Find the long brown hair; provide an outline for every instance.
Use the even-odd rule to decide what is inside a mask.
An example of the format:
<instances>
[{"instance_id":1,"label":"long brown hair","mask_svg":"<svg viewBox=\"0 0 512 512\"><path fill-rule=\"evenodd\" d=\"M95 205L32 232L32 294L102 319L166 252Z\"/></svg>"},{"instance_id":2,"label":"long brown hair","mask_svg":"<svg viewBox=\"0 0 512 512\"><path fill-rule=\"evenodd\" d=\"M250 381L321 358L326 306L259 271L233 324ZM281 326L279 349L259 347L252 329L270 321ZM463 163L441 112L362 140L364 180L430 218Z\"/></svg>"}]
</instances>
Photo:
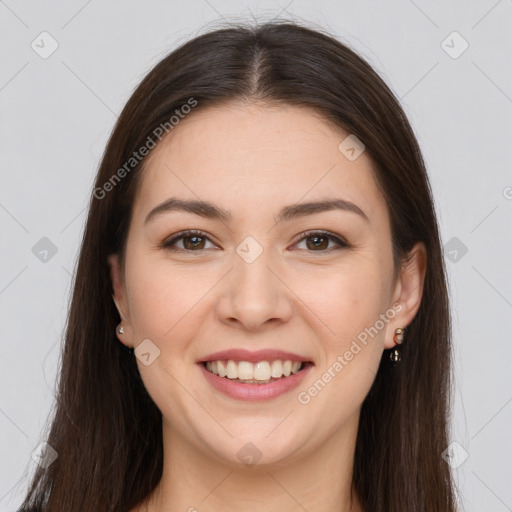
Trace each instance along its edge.
<instances>
[{"instance_id":1,"label":"long brown hair","mask_svg":"<svg viewBox=\"0 0 512 512\"><path fill-rule=\"evenodd\" d=\"M331 122L362 140L373 163L374 173L390 213L395 272L417 241L425 243L428 259L422 301L418 313L407 329L400 366L391 366L388 350L384 351L375 381L363 404L355 452L353 483L366 512L455 512L456 492L450 469L441 455L448 445L448 422L451 409L452 357L450 318L445 266L429 181L417 140L396 97L366 61L326 32L296 23L276 21L257 26L231 24L197 36L170 53L149 72L127 102L111 134L96 178L77 266L65 335L57 397L47 441L59 456L46 470L38 466L21 509L26 511L67 512L125 512L145 500L160 481L163 467L162 415L142 384L134 356L116 338L115 329L120 319L114 305L107 256L113 253L124 254L133 201L145 160L127 163L150 139L158 143L157 127L169 127L171 117L185 105L196 101L194 109L240 100L259 100L313 108Z\"/></svg>"}]
</instances>

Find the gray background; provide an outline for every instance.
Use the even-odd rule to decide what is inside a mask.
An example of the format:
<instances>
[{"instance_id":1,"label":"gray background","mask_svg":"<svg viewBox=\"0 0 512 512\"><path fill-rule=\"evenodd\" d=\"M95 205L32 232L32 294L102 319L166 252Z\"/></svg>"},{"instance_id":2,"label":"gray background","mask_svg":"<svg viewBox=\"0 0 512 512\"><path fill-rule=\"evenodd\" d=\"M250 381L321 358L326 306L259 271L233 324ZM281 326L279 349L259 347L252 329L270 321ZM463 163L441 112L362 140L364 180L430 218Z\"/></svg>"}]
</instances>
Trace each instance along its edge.
<instances>
[{"instance_id":1,"label":"gray background","mask_svg":"<svg viewBox=\"0 0 512 512\"><path fill-rule=\"evenodd\" d=\"M511 461L512 391L510 381L512 354L509 331L512 303L511 255L512 195L511 153L512 117L512 1L430 2L423 0L365 1L289 0L266 1L194 0L187 2L82 0L47 2L0 0L0 121L1 164L0 212L1 238L0 292L1 366L0 430L1 436L0 511L13 511L21 502L28 472L33 472L32 452L37 448L53 399L60 346L72 276L93 179L106 142L118 113L144 74L172 48L215 25L216 20L291 18L320 25L365 56L399 96L418 136L430 173L446 253L452 301L456 383L452 449L445 458L451 464L464 500L464 511L512 511ZM54 45L46 30L59 46L51 56L43 55ZM58 251L53 253L43 237L47 237Z\"/></svg>"}]
</instances>

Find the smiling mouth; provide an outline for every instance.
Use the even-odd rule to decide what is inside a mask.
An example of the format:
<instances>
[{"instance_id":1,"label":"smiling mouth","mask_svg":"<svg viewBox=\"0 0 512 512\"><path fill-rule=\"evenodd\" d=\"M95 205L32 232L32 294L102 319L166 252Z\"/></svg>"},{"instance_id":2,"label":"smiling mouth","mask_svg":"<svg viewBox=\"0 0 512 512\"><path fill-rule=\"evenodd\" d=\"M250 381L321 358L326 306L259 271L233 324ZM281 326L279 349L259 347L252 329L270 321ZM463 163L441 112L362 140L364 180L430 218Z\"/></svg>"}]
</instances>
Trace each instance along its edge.
<instances>
[{"instance_id":1,"label":"smiling mouth","mask_svg":"<svg viewBox=\"0 0 512 512\"><path fill-rule=\"evenodd\" d=\"M313 364L307 361L276 360L272 361L261 361L253 363L246 361L218 360L216 361L208 361L202 363L208 371L220 377L236 382L248 384L267 384L274 381L284 379L301 371L305 368Z\"/></svg>"}]
</instances>

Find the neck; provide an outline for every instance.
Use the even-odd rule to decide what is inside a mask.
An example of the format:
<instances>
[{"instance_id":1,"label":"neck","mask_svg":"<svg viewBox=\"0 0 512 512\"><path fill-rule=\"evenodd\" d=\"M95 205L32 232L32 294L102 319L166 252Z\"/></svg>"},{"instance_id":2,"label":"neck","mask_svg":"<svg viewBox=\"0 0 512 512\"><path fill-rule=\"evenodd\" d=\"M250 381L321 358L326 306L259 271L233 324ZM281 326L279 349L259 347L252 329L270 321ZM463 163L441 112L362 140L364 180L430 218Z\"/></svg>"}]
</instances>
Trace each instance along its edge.
<instances>
[{"instance_id":1,"label":"neck","mask_svg":"<svg viewBox=\"0 0 512 512\"><path fill-rule=\"evenodd\" d=\"M358 416L348 425L333 434L327 443L312 448L300 455L291 456L285 461L281 460L273 464L256 464L250 468L209 455L185 439L163 419L164 467L161 481L152 496L147 511L152 512L196 512L202 510L220 512L229 509L250 512L261 511L263 504L266 512L298 511L333 512L361 512L362 508L355 491L351 494L355 443L358 420Z\"/></svg>"}]
</instances>

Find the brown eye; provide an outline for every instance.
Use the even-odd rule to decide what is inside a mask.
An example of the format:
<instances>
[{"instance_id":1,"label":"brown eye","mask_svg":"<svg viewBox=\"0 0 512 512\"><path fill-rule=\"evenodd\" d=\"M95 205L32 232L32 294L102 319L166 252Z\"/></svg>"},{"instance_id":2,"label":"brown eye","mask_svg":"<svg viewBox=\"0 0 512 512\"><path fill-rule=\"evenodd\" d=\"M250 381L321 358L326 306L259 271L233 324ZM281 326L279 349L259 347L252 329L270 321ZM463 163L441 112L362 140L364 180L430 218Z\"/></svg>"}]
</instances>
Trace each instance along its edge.
<instances>
[{"instance_id":1,"label":"brown eye","mask_svg":"<svg viewBox=\"0 0 512 512\"><path fill-rule=\"evenodd\" d=\"M163 243L162 247L171 251L180 252L200 252L208 248L204 245L211 242L206 234L200 231L186 231L180 233ZM339 237L326 232L306 232L301 234L302 238L299 242L306 241L306 250L309 252L332 252L330 251L349 247L348 243ZM332 241L337 247L328 247ZM178 245L181 241L181 246Z\"/></svg>"},{"instance_id":2,"label":"brown eye","mask_svg":"<svg viewBox=\"0 0 512 512\"><path fill-rule=\"evenodd\" d=\"M162 247L172 251L179 251L198 252L205 249L205 243L210 240L203 232L189 231L181 233L162 244ZM182 241L182 247L178 247L178 242Z\"/></svg>"},{"instance_id":3,"label":"brown eye","mask_svg":"<svg viewBox=\"0 0 512 512\"><path fill-rule=\"evenodd\" d=\"M305 240L311 241L311 243L307 243L308 248L311 249L327 249L328 244L329 246L329 241L328 237L321 235L323 236L315 236L317 235L309 237Z\"/></svg>"},{"instance_id":4,"label":"brown eye","mask_svg":"<svg viewBox=\"0 0 512 512\"><path fill-rule=\"evenodd\" d=\"M337 248L344 248L349 247L349 244L340 238L334 235L328 233L320 232L307 232L301 234L302 238L299 242L306 241L306 248L311 252L331 252L328 248L330 242L334 242L338 246ZM334 250L336 250L335 246Z\"/></svg>"},{"instance_id":5,"label":"brown eye","mask_svg":"<svg viewBox=\"0 0 512 512\"><path fill-rule=\"evenodd\" d=\"M189 250L198 249L198 248L203 250L205 241L204 238L196 235L192 236L181 237L184 241L184 247Z\"/></svg>"}]
</instances>

